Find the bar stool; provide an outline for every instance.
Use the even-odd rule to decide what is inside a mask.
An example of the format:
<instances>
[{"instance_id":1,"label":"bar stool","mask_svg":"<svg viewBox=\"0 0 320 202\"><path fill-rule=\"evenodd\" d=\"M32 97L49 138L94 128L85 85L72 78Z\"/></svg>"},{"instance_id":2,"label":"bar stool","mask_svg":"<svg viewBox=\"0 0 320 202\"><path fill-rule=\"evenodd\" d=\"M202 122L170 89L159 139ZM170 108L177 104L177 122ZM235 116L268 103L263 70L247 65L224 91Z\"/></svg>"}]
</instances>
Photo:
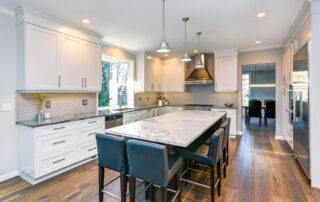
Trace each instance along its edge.
<instances>
[{"instance_id":1,"label":"bar stool","mask_svg":"<svg viewBox=\"0 0 320 202\"><path fill-rule=\"evenodd\" d=\"M123 139L113 136L108 136L101 134L96 134L97 147L98 153L99 179L99 202L103 202L103 194L106 194L123 202L127 201L126 200L127 184L127 179L126 175L128 171L128 166L126 150L125 142ZM104 188L119 178L120 177L121 198L105 190ZM119 172L121 175L104 184L104 168L107 168Z\"/></svg>"},{"instance_id":2,"label":"bar stool","mask_svg":"<svg viewBox=\"0 0 320 202\"><path fill-rule=\"evenodd\" d=\"M223 163L222 168L224 172L224 179L226 176L226 167L229 163L229 142L230 126L231 118L227 118L227 120L219 127L223 129L224 129L224 136L222 145L223 153Z\"/></svg>"},{"instance_id":3,"label":"bar stool","mask_svg":"<svg viewBox=\"0 0 320 202\"><path fill-rule=\"evenodd\" d=\"M224 133L224 129L220 128L212 134L211 140L209 145L203 144L199 147L198 142L195 142L195 144L191 144L188 148L175 148L176 153L186 159L192 160L208 166L210 167L210 173L200 170L192 168L187 168L181 176L181 181L189 183L206 188L209 188L211 191L211 201L214 202L214 192L216 187L218 186L218 194L220 197L221 191L221 171L222 149L222 144ZM196 182L183 178L188 171L192 171L199 172L205 174L210 175L210 186ZM217 169L217 180L215 183L215 165ZM203 153L206 152L206 154Z\"/></svg>"},{"instance_id":4,"label":"bar stool","mask_svg":"<svg viewBox=\"0 0 320 202\"><path fill-rule=\"evenodd\" d=\"M158 144L133 140L129 140L127 143L128 158L129 166L129 170L130 198L130 202L135 202L135 184L136 179L140 179L147 182L153 184L152 186L160 187L161 191L161 201L164 202L168 201L167 196L167 191L174 192L175 194L172 200L178 199L178 201L181 201L180 177L182 162L182 158L176 155L168 154L166 146ZM176 190L168 189L168 182L176 175Z\"/></svg>"}]
</instances>

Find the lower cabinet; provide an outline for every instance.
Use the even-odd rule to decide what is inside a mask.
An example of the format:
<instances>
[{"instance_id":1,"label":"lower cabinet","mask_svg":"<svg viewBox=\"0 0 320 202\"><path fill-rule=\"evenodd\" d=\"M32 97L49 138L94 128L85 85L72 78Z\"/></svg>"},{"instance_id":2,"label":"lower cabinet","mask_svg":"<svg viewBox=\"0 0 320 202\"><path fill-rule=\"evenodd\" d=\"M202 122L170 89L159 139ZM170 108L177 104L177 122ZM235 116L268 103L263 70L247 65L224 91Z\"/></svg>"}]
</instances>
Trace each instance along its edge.
<instances>
[{"instance_id":1,"label":"lower cabinet","mask_svg":"<svg viewBox=\"0 0 320 202\"><path fill-rule=\"evenodd\" d=\"M34 128L18 125L19 135L19 168L20 176L32 184L40 182L63 172L89 160L96 157L97 153L95 134L98 133L104 133L105 127L104 117L99 117L97 118L89 119L48 126Z\"/></svg>"},{"instance_id":2,"label":"lower cabinet","mask_svg":"<svg viewBox=\"0 0 320 202\"><path fill-rule=\"evenodd\" d=\"M230 131L230 135L231 137L235 137L237 134L237 109L230 109L216 108L212 108L212 111L225 111L227 113L227 117L230 117L231 118Z\"/></svg>"}]
</instances>

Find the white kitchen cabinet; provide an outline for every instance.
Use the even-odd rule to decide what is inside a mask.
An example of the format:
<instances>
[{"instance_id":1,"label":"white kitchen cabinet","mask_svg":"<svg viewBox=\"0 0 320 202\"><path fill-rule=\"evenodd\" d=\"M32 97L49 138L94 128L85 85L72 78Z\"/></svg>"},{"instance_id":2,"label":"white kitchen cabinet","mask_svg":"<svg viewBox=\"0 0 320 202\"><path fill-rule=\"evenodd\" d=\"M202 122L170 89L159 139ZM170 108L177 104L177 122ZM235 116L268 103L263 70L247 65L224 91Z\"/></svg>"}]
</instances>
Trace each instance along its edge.
<instances>
[{"instance_id":1,"label":"white kitchen cabinet","mask_svg":"<svg viewBox=\"0 0 320 202\"><path fill-rule=\"evenodd\" d=\"M215 91L218 92L236 92L237 90L237 50L222 50L220 51L216 51L215 54L215 72L214 76L215 86Z\"/></svg>"},{"instance_id":2,"label":"white kitchen cabinet","mask_svg":"<svg viewBox=\"0 0 320 202\"><path fill-rule=\"evenodd\" d=\"M123 114L123 124L127 124L139 121L145 119L146 115L145 110L140 110L132 112L127 112Z\"/></svg>"},{"instance_id":3,"label":"white kitchen cabinet","mask_svg":"<svg viewBox=\"0 0 320 202\"><path fill-rule=\"evenodd\" d=\"M232 137L236 137L237 133L237 109L229 109L225 108L227 109L219 108L212 108L212 111L225 111L227 113L227 117L230 117L231 118L230 131L230 136Z\"/></svg>"},{"instance_id":4,"label":"white kitchen cabinet","mask_svg":"<svg viewBox=\"0 0 320 202\"><path fill-rule=\"evenodd\" d=\"M104 133L105 129L105 124L104 117L83 120L34 128L18 125L19 135L19 175L31 184L35 184L64 172L93 159L96 157L97 153L95 134L100 133Z\"/></svg>"},{"instance_id":5,"label":"white kitchen cabinet","mask_svg":"<svg viewBox=\"0 0 320 202\"><path fill-rule=\"evenodd\" d=\"M54 90L58 89L57 62L58 64L58 41L59 35L55 32L36 26L30 24L26 24L19 27L17 36L18 48L17 52L18 58L17 62L18 68L18 88L21 89L46 90Z\"/></svg>"},{"instance_id":6,"label":"white kitchen cabinet","mask_svg":"<svg viewBox=\"0 0 320 202\"><path fill-rule=\"evenodd\" d=\"M161 89L165 92L184 92L185 90L185 83L184 85L185 77L185 63L178 61L166 61L168 62L164 62L162 67L163 69L163 78L162 76L163 89Z\"/></svg>"},{"instance_id":7,"label":"white kitchen cabinet","mask_svg":"<svg viewBox=\"0 0 320 202\"><path fill-rule=\"evenodd\" d=\"M182 107L171 106L167 106L165 107L166 113L170 113L179 111L183 109Z\"/></svg>"},{"instance_id":8,"label":"white kitchen cabinet","mask_svg":"<svg viewBox=\"0 0 320 202\"><path fill-rule=\"evenodd\" d=\"M90 91L99 91L101 87L100 69L101 63L101 45L85 40L38 26L27 23L22 23L17 26L17 62L18 90L31 91Z\"/></svg>"}]
</instances>

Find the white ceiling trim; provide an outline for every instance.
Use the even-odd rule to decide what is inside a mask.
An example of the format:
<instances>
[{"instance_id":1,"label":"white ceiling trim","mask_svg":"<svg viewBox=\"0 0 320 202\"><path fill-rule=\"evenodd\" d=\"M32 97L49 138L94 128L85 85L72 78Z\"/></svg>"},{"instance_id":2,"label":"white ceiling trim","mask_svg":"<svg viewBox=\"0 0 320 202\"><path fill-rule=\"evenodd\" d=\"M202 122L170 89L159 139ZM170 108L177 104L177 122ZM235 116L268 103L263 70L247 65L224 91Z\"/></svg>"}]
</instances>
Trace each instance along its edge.
<instances>
[{"instance_id":1,"label":"white ceiling trim","mask_svg":"<svg viewBox=\"0 0 320 202\"><path fill-rule=\"evenodd\" d=\"M239 52L248 52L262 50L273 49L277 48L281 48L284 46L280 44L277 45L264 46L260 47L252 48L244 49L240 49Z\"/></svg>"},{"instance_id":2,"label":"white ceiling trim","mask_svg":"<svg viewBox=\"0 0 320 202\"><path fill-rule=\"evenodd\" d=\"M14 12L13 11L9 9L4 7L0 7L0 13L2 13L7 15L14 16Z\"/></svg>"}]
</instances>

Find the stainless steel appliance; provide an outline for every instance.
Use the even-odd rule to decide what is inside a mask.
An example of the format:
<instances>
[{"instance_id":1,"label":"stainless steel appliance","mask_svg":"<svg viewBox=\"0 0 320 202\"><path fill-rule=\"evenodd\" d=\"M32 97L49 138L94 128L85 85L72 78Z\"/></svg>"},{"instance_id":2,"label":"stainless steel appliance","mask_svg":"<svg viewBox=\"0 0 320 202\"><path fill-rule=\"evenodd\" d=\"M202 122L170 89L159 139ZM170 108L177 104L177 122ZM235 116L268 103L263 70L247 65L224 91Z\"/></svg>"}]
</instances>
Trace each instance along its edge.
<instances>
[{"instance_id":1,"label":"stainless steel appliance","mask_svg":"<svg viewBox=\"0 0 320 202\"><path fill-rule=\"evenodd\" d=\"M291 90L290 95L290 104L291 110L290 118L293 128L293 148L295 157L297 161L308 178L310 178L309 165L309 101L309 53L309 45L305 44L294 56L293 61L293 72L292 76L293 80L291 87L290 85Z\"/></svg>"},{"instance_id":2,"label":"stainless steel appliance","mask_svg":"<svg viewBox=\"0 0 320 202\"><path fill-rule=\"evenodd\" d=\"M105 119L105 129L107 129L122 125L123 125L123 115L121 114L117 114L119 115L114 115L106 116Z\"/></svg>"},{"instance_id":3,"label":"stainless steel appliance","mask_svg":"<svg viewBox=\"0 0 320 202\"><path fill-rule=\"evenodd\" d=\"M187 78L185 82L185 84L189 85L198 84L196 85L207 84L213 84L213 78L210 74L208 70L209 66L214 64L214 61L209 62L209 58L214 58L213 55L209 54L208 55L204 54L199 54L191 58L194 60L189 64L191 65L193 69L192 71ZM197 68L194 66L197 61L201 61L201 63L205 66L202 68Z\"/></svg>"},{"instance_id":4,"label":"stainless steel appliance","mask_svg":"<svg viewBox=\"0 0 320 202\"><path fill-rule=\"evenodd\" d=\"M211 110L214 106L215 105L205 104L186 104L188 105L184 105L183 108L185 110L196 110L207 111L211 111Z\"/></svg>"}]
</instances>

